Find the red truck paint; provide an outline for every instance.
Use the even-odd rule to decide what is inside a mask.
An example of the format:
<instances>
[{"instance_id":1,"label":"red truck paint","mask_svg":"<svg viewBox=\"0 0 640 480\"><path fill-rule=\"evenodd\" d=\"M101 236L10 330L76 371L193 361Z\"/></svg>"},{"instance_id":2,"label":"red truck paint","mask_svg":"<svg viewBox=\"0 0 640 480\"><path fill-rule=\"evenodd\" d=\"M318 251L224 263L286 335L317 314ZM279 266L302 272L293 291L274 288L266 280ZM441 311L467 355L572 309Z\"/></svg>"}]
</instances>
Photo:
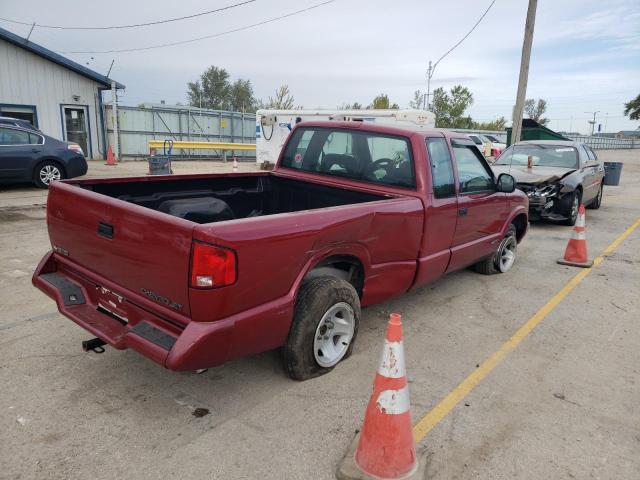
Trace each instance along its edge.
<instances>
[{"instance_id":1,"label":"red truck paint","mask_svg":"<svg viewBox=\"0 0 640 480\"><path fill-rule=\"evenodd\" d=\"M192 370L214 366L235 358L283 346L290 328L297 291L305 275L322 260L339 254L357 258L365 269L361 305L372 305L423 285L491 254L516 216L523 221L522 239L527 227L528 198L521 192L468 194L442 199L433 197L426 138L466 138L456 133L433 130L411 130L353 122L308 122L297 125L353 129L405 136L410 140L415 166L416 190L357 181L294 170L277 165L272 172L65 181L53 183L49 191L47 221L53 251L45 256L33 275L33 284L55 300L61 313L117 349L131 348L172 370ZM84 184L126 183L269 175L382 195L383 200L206 224L198 224L78 187ZM189 288L189 256L192 241L200 241L235 250L238 260L238 276L234 285L210 290ZM60 291L41 276L55 271L81 288L87 303L80 305L65 305ZM168 351L130 330L143 320L176 341ZM96 219L119 226L115 241L96 235ZM128 319L127 325L97 310L100 303L110 302L110 311ZM153 296L144 294L149 278L153 279ZM165 297L181 307L177 309L157 300ZM468 215L460 220L458 208L467 208Z\"/></svg>"}]
</instances>

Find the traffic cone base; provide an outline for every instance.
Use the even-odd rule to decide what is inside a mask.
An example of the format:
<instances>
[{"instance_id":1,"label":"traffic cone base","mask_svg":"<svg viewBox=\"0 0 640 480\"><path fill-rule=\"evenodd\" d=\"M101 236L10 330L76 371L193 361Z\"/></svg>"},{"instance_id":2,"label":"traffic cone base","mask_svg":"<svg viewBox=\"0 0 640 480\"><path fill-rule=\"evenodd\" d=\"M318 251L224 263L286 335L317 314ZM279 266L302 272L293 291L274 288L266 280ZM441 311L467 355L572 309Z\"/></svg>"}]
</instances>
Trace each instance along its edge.
<instances>
[{"instance_id":1,"label":"traffic cone base","mask_svg":"<svg viewBox=\"0 0 640 480\"><path fill-rule=\"evenodd\" d=\"M557 259L557 263L562 265L578 267L585 268L591 268L593 265L593 261L581 262L572 262L568 261L563 258Z\"/></svg>"},{"instance_id":2,"label":"traffic cone base","mask_svg":"<svg viewBox=\"0 0 640 480\"><path fill-rule=\"evenodd\" d=\"M347 451L336 472L336 478L339 480L380 480L382 477L373 476L369 475L361 470L357 464L355 458L356 451L360 440L359 432L352 441ZM426 456L419 455L416 463L411 471L400 477L395 477L394 480L422 480L426 478L426 469L427 467Z\"/></svg>"}]
</instances>

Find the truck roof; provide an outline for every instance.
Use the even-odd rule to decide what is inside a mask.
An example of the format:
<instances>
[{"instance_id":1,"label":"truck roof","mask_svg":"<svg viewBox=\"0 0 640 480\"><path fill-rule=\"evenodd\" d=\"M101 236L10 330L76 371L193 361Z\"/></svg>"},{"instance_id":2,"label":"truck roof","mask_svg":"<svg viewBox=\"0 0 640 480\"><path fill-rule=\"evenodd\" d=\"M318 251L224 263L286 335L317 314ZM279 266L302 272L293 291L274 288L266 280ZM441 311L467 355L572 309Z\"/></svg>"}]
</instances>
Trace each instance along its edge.
<instances>
[{"instance_id":1,"label":"truck roof","mask_svg":"<svg viewBox=\"0 0 640 480\"><path fill-rule=\"evenodd\" d=\"M395 126L384 124L378 124L370 122L348 121L341 122L333 121L305 121L297 124L295 128L304 127L317 127L346 129L366 131L407 136L413 134L419 134L424 137L439 136L453 138L468 139L467 135L449 130L438 128L426 128L418 126Z\"/></svg>"}]
</instances>

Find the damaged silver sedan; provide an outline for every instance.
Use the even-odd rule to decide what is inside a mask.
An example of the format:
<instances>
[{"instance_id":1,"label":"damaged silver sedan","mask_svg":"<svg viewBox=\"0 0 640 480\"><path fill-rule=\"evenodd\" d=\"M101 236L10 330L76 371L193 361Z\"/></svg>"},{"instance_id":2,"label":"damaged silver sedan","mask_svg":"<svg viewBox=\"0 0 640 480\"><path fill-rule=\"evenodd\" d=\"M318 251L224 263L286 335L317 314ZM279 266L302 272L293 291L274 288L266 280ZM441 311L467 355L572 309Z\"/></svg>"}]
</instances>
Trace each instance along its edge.
<instances>
[{"instance_id":1,"label":"damaged silver sedan","mask_svg":"<svg viewBox=\"0 0 640 480\"><path fill-rule=\"evenodd\" d=\"M542 219L561 222L567 225L574 225L577 219L579 206L581 203L590 208L598 209L602 203L604 166L591 148L579 142L551 140L521 141L506 149L492 166L496 176L502 173L509 173L516 179L517 187L525 192L529 198L530 220Z\"/></svg>"}]
</instances>

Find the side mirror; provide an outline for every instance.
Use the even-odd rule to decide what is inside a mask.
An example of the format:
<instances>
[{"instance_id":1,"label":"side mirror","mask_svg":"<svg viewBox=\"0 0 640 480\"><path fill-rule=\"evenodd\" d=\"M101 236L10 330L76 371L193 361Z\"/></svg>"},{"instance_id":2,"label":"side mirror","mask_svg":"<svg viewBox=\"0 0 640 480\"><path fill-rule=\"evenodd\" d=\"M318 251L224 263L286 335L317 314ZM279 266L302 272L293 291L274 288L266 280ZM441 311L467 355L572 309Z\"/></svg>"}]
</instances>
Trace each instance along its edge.
<instances>
[{"instance_id":1,"label":"side mirror","mask_svg":"<svg viewBox=\"0 0 640 480\"><path fill-rule=\"evenodd\" d=\"M511 193L515 191L516 187L516 183L515 179L512 175L505 173L499 175L497 182L497 188L498 192L507 193Z\"/></svg>"}]
</instances>

